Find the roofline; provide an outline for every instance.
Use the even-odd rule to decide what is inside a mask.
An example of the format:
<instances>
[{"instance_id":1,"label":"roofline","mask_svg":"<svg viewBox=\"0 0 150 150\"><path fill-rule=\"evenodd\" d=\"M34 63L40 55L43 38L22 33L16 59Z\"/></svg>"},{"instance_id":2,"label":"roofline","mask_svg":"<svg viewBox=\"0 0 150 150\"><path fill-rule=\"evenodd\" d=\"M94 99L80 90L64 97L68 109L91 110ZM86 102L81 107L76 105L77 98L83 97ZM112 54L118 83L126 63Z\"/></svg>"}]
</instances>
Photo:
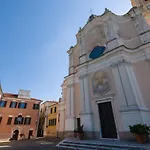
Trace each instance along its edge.
<instances>
[{"instance_id":1,"label":"roofline","mask_svg":"<svg viewBox=\"0 0 150 150\"><path fill-rule=\"evenodd\" d=\"M9 99L9 95L16 96L18 96L18 94L8 93L3 93L3 97L8 97ZM30 97L32 98L28 99L28 100L33 100L42 102L43 100L38 99ZM14 98L21 99L26 99L28 98L20 98L16 97ZM4 95L7 94L7 96ZM11 98L13 98L12 96Z\"/></svg>"},{"instance_id":2,"label":"roofline","mask_svg":"<svg viewBox=\"0 0 150 150\"><path fill-rule=\"evenodd\" d=\"M58 102L49 106L47 107L51 107L58 104Z\"/></svg>"},{"instance_id":3,"label":"roofline","mask_svg":"<svg viewBox=\"0 0 150 150\"><path fill-rule=\"evenodd\" d=\"M57 101L45 101L41 104L45 104L46 102L57 103Z\"/></svg>"}]
</instances>

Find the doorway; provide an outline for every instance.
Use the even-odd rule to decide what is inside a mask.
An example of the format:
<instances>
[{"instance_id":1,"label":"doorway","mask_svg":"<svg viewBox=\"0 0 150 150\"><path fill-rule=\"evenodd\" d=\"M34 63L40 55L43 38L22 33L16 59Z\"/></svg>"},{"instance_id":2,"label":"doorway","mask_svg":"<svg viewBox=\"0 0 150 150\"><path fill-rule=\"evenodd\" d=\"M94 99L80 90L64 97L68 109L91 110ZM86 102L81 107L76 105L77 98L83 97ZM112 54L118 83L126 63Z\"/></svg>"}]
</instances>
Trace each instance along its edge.
<instances>
[{"instance_id":1,"label":"doorway","mask_svg":"<svg viewBox=\"0 0 150 150\"><path fill-rule=\"evenodd\" d=\"M113 111L111 102L105 102L103 103L99 103L98 105L99 113L101 128L102 134L102 138L109 138L113 139L117 138L117 132L115 123Z\"/></svg>"},{"instance_id":2,"label":"doorway","mask_svg":"<svg viewBox=\"0 0 150 150\"><path fill-rule=\"evenodd\" d=\"M28 139L30 139L33 135L33 130L29 130Z\"/></svg>"},{"instance_id":3,"label":"doorway","mask_svg":"<svg viewBox=\"0 0 150 150\"><path fill-rule=\"evenodd\" d=\"M15 130L13 133L13 135L12 139L14 140L18 140L19 130Z\"/></svg>"},{"instance_id":4,"label":"doorway","mask_svg":"<svg viewBox=\"0 0 150 150\"><path fill-rule=\"evenodd\" d=\"M77 118L77 129L81 126L80 122L80 118Z\"/></svg>"}]
</instances>

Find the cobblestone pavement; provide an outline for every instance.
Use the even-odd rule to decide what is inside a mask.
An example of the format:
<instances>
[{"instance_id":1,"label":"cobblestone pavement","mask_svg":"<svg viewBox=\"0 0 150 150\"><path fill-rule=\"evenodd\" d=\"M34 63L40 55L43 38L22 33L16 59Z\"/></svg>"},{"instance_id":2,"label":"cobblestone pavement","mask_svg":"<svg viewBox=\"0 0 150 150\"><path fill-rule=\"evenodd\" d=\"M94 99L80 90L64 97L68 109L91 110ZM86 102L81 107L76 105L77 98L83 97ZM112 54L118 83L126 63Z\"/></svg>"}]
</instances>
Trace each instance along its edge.
<instances>
[{"instance_id":1,"label":"cobblestone pavement","mask_svg":"<svg viewBox=\"0 0 150 150\"><path fill-rule=\"evenodd\" d=\"M44 139L30 140L26 140L16 141L12 141L9 143L1 143L0 146L0 150L34 150L32 149L38 150L42 150L40 149L47 150L57 150L56 145L63 139L55 138L42 138Z\"/></svg>"}]
</instances>

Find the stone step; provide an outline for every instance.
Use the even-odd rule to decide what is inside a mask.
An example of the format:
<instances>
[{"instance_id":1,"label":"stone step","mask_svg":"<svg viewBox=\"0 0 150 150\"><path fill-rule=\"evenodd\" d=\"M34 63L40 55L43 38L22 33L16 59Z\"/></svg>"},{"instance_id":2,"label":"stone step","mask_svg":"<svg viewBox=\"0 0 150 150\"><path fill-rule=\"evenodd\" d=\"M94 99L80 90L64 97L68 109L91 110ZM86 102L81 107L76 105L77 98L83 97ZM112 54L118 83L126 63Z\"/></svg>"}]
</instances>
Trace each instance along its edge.
<instances>
[{"instance_id":1,"label":"stone step","mask_svg":"<svg viewBox=\"0 0 150 150\"><path fill-rule=\"evenodd\" d=\"M97 142L95 143L91 141L90 142L80 141L76 141L64 140L57 145L58 149L68 149L81 150L85 149L83 150L87 149L85 150L146 150L146 148L142 146L137 145L135 146L136 145L122 144L118 144L118 141L117 143L115 142Z\"/></svg>"},{"instance_id":2,"label":"stone step","mask_svg":"<svg viewBox=\"0 0 150 150\"><path fill-rule=\"evenodd\" d=\"M110 143L106 142L108 143L104 142L98 143L94 143L90 142L92 143L89 142L89 143L82 141L63 141L63 143L68 144L84 145L89 146L99 147L104 146L102 147L107 147L112 148L110 147L121 148L131 148L131 147L136 150L139 150L137 149L141 150L142 147L142 150L143 150L143 147L139 146L130 145L124 144L125 145L121 144L117 144L114 142Z\"/></svg>"}]
</instances>

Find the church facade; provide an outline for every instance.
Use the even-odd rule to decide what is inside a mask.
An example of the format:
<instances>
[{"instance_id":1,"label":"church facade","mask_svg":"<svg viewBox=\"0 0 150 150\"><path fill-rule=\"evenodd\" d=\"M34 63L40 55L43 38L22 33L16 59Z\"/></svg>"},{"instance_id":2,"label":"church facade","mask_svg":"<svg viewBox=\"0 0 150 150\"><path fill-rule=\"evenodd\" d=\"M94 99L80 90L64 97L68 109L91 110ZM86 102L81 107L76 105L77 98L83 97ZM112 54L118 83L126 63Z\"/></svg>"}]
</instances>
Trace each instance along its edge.
<instances>
[{"instance_id":1,"label":"church facade","mask_svg":"<svg viewBox=\"0 0 150 150\"><path fill-rule=\"evenodd\" d=\"M122 16L118 16L107 9L101 16L91 15L86 25L82 28L80 28L76 36L77 40L77 44L68 50L69 60L69 74L66 76L62 86L62 101L65 101L66 108L65 109L65 132L73 132L78 126L83 125L84 132L86 137L98 139L102 138L121 139L131 138L131 135L129 131L129 125L133 125L139 123L150 125L150 94L149 90L150 86L150 29L147 18L143 14L145 5L148 5L146 0L143 7L140 3L135 3L135 0L132 3L139 7L134 7L126 14Z\"/></svg>"}]
</instances>

